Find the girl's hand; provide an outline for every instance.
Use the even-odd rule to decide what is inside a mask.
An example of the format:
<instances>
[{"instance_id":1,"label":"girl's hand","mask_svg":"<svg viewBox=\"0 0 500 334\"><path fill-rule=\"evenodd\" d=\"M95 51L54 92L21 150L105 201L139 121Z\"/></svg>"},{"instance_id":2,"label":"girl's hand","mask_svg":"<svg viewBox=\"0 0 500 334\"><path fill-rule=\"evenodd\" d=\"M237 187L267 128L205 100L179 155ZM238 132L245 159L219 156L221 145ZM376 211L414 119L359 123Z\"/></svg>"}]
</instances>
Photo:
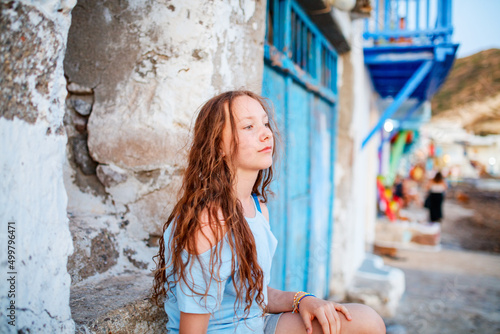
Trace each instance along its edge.
<instances>
[{"instance_id":1,"label":"girl's hand","mask_svg":"<svg viewBox=\"0 0 500 334\"><path fill-rule=\"evenodd\" d=\"M340 304L329 301L326 301L312 296L308 296L300 301L299 312L304 322L308 334L312 334L312 321L315 317L322 327L324 334L339 334L341 329L341 322L339 312L349 321L353 319L346 307Z\"/></svg>"}]
</instances>

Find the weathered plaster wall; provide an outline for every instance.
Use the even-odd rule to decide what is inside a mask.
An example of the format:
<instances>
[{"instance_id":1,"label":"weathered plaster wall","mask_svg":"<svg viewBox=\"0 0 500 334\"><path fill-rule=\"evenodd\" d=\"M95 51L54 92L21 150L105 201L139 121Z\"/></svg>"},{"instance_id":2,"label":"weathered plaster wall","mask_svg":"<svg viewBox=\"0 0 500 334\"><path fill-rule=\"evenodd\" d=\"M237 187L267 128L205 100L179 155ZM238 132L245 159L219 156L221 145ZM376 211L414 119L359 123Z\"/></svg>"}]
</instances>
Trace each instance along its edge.
<instances>
[{"instance_id":1,"label":"weathered plaster wall","mask_svg":"<svg viewBox=\"0 0 500 334\"><path fill-rule=\"evenodd\" d=\"M69 35L68 50L65 61L65 72L70 83L66 122L69 140L65 177L69 198L68 210L72 216L71 227L77 249L71 260L70 271L75 282L103 272L103 268L115 270L152 268L151 256L157 252L156 244L162 230L162 226L175 202L185 162L185 151L196 110L210 97L225 90L243 88L260 92L263 67L263 45L265 29L265 1L204 1L198 0L150 1L108 1L80 0L72 12L73 20ZM109 242L114 245L115 253L110 246L103 256L107 262L97 266L99 248L89 252L89 245Z\"/></svg>"},{"instance_id":2,"label":"weathered plaster wall","mask_svg":"<svg viewBox=\"0 0 500 334\"><path fill-rule=\"evenodd\" d=\"M364 218L365 230L365 248L368 252L372 252L375 239L375 225L377 218L377 194L376 179L378 175L378 168L379 164L378 153L378 148L380 145L380 137L372 138L372 139L366 146L365 160L366 166L370 167L366 170L367 184L358 184L358 191L365 193L367 199L365 204L366 209ZM360 74L364 77L365 88L371 92L370 97L367 101L369 104L369 111L365 115L367 122L367 131L371 130L379 120L380 114L375 104L376 98L369 74L369 73L365 66ZM362 137L360 142L365 139Z\"/></svg>"},{"instance_id":3,"label":"weathered plaster wall","mask_svg":"<svg viewBox=\"0 0 500 334\"><path fill-rule=\"evenodd\" d=\"M347 13L336 11L335 16L351 46L351 51L339 57L339 105L337 159L335 165L335 191L336 195L334 206L335 221L334 234L334 255L332 260L333 278L330 285L332 293L340 298L344 296L346 289L365 256L365 246L366 224L375 220L372 202L375 203L373 166L374 162L369 158L374 154L371 146L361 150L361 143L369 129L370 121L370 98L371 92L368 79L365 74L363 52L361 42L363 27L361 20L352 20Z\"/></svg>"},{"instance_id":4,"label":"weathered plaster wall","mask_svg":"<svg viewBox=\"0 0 500 334\"><path fill-rule=\"evenodd\" d=\"M73 250L66 212L67 197L63 182L62 166L65 159L66 134L62 123L66 93L63 71L63 60L70 23L70 13L75 1L13 1L0 3L0 160L0 203L1 237L0 267L3 274L0 286L0 333L74 333L74 327L69 306L70 278L65 268L68 256ZM8 235L7 222L15 222L15 240L10 246L15 247L14 262L8 262ZM8 308L15 301L15 319L6 317L13 314ZM13 281L7 282L7 272L15 272ZM14 325L8 324L13 319ZM14 288L10 285L15 281Z\"/></svg>"}]
</instances>

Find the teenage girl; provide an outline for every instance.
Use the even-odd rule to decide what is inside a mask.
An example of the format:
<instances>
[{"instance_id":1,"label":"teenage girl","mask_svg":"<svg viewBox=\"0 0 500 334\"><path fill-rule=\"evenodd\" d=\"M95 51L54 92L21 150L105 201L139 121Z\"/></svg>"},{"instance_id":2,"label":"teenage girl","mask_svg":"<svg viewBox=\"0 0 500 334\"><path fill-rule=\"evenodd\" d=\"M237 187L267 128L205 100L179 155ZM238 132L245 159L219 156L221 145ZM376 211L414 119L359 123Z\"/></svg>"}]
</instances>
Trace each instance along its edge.
<instances>
[{"instance_id":1,"label":"teenage girl","mask_svg":"<svg viewBox=\"0 0 500 334\"><path fill-rule=\"evenodd\" d=\"M249 91L234 91L221 94L211 99L201 108L195 124L192 144L181 190L182 195L164 226L164 235L160 243L152 299L157 303L164 298L164 307L168 317L167 329L172 333L365 333L385 333L385 326L380 316L369 307L358 304L340 304L323 300L305 292L286 292L269 287L271 265L277 242L269 227L269 214L266 205L269 185L273 176L273 159L276 153L276 129L270 111L263 98Z\"/></svg>"}]
</instances>

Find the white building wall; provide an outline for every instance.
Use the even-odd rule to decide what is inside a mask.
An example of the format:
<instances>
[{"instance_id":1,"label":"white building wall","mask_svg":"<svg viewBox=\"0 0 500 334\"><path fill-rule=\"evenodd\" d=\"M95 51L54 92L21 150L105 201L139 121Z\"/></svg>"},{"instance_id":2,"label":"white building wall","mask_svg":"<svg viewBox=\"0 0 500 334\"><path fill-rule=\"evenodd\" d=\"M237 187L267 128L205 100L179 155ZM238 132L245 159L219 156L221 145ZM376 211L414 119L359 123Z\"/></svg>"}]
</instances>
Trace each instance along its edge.
<instances>
[{"instance_id":1,"label":"white building wall","mask_svg":"<svg viewBox=\"0 0 500 334\"><path fill-rule=\"evenodd\" d=\"M334 253L332 261L333 277L330 287L330 292L339 298L343 298L348 286L365 257L367 236L372 241L375 219L375 207L376 203L375 182L377 164L375 147L372 142L362 150L361 145L364 138L369 131L373 116L371 109L371 86L364 65L362 42L363 20L351 20L349 13L335 11L335 17L351 47L351 51L339 57L339 110L337 157L335 167L335 195L334 212L335 216L334 235Z\"/></svg>"},{"instance_id":2,"label":"white building wall","mask_svg":"<svg viewBox=\"0 0 500 334\"><path fill-rule=\"evenodd\" d=\"M66 212L67 197L63 182L62 167L65 157L66 135L62 125L66 92L63 68L63 60L70 21L70 12L76 1L16 1L0 3L0 35L1 77L0 98L1 104L0 127L0 218L2 227L0 233L0 266L2 273L0 288L0 333L73 333L75 329L69 306L70 278L66 270L67 259L73 250ZM14 229L8 230L9 221Z\"/></svg>"},{"instance_id":3,"label":"white building wall","mask_svg":"<svg viewBox=\"0 0 500 334\"><path fill-rule=\"evenodd\" d=\"M375 227L376 213L376 181L378 165L377 152L379 138L372 138L364 148L361 148L362 143L376 122L378 115L377 111L372 108L372 88L369 75L364 63L363 49L356 45L351 52L354 65L354 93L356 97L354 101L353 116L350 131L354 140L355 159L353 169L354 169L353 186L353 202L357 205L354 209L356 227L353 237L356 241L356 249L355 253L357 259L364 258L365 251L370 251L373 244ZM353 30L357 36L362 36L364 29L364 24L363 20L357 20L353 22Z\"/></svg>"},{"instance_id":4,"label":"white building wall","mask_svg":"<svg viewBox=\"0 0 500 334\"><path fill-rule=\"evenodd\" d=\"M376 179L378 171L378 156L377 151L381 140L375 136L361 149L362 142L378 120L379 112L377 111L370 79L364 64L362 42L363 20L350 20L344 15L344 19L339 19L352 50L341 57L341 70L339 76L339 117L336 174L336 184L334 240L333 279L330 283L330 290L335 298L367 304L384 316L393 316L400 298L404 291L405 283L404 274L401 270L385 266L381 258L368 253L372 251L374 238L376 215Z\"/></svg>"}]
</instances>

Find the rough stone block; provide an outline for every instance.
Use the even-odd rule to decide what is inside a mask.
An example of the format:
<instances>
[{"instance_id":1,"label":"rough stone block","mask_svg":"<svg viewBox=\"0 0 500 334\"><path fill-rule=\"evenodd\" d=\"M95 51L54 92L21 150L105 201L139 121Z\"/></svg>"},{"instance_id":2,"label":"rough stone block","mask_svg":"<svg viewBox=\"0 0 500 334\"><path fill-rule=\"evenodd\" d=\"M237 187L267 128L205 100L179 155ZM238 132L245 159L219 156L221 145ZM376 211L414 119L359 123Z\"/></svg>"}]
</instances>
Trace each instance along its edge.
<instances>
[{"instance_id":1,"label":"rough stone block","mask_svg":"<svg viewBox=\"0 0 500 334\"><path fill-rule=\"evenodd\" d=\"M167 317L163 309L156 306L149 299L153 276L136 274L132 275L114 276L98 282L89 282L71 287L70 307L73 319L76 325L76 333L100 333L104 334L135 333L139 334L148 333L166 333Z\"/></svg>"},{"instance_id":2,"label":"rough stone block","mask_svg":"<svg viewBox=\"0 0 500 334\"><path fill-rule=\"evenodd\" d=\"M247 0L246 4L187 0L168 6L158 1L135 3L132 7L127 1L111 4L101 1L79 0L79 5L72 11L72 23L68 40L68 51L65 58L65 72L70 82L93 88L94 102L88 125L89 133L89 149L95 161L105 164L113 164L129 170L140 171L185 164L186 156L184 148L189 139L189 131L196 111L203 102L218 92L243 87L259 92L261 87L263 64L263 52L262 43L265 33L265 3ZM67 88L78 92L85 91L71 85ZM245 71L245 76L233 75Z\"/></svg>"},{"instance_id":3,"label":"rough stone block","mask_svg":"<svg viewBox=\"0 0 500 334\"><path fill-rule=\"evenodd\" d=\"M99 228L96 222L91 225L83 219L78 219L72 218L69 225L73 239L74 253L68 259L67 269L71 277L72 284L75 284L98 273L104 273L116 264L119 256L118 247L115 239L115 235L105 228Z\"/></svg>"},{"instance_id":4,"label":"rough stone block","mask_svg":"<svg viewBox=\"0 0 500 334\"><path fill-rule=\"evenodd\" d=\"M78 113L83 116L89 116L92 110L92 96L88 95L90 96L71 96L66 102L68 106L69 107L73 109Z\"/></svg>"},{"instance_id":5,"label":"rough stone block","mask_svg":"<svg viewBox=\"0 0 500 334\"><path fill-rule=\"evenodd\" d=\"M93 90L92 88L81 85L74 82L67 84L67 89L70 93L82 95L93 94Z\"/></svg>"},{"instance_id":6,"label":"rough stone block","mask_svg":"<svg viewBox=\"0 0 500 334\"><path fill-rule=\"evenodd\" d=\"M89 136L88 146L93 159L103 164L113 164L122 168L137 171L156 169L169 165L181 166L185 164L186 156L185 148L188 141L188 133L186 125L176 128L168 127L159 122L155 124L141 124L134 121L128 122L121 120L122 116L111 117L107 115L103 116L98 115L93 112L88 122ZM142 115L140 117L147 117Z\"/></svg>"},{"instance_id":7,"label":"rough stone block","mask_svg":"<svg viewBox=\"0 0 500 334\"><path fill-rule=\"evenodd\" d=\"M87 134L80 134L70 138L70 142L73 154L73 158L75 162L82 172L83 174L88 175L96 175L96 170L97 164L90 156L87 144Z\"/></svg>"},{"instance_id":8,"label":"rough stone block","mask_svg":"<svg viewBox=\"0 0 500 334\"><path fill-rule=\"evenodd\" d=\"M405 290L405 276L402 270L384 265L382 258L368 253L363 263L356 273L353 280L347 289L347 298L349 301L362 303L371 307L384 317L390 317L394 316L401 298Z\"/></svg>"},{"instance_id":9,"label":"rough stone block","mask_svg":"<svg viewBox=\"0 0 500 334\"><path fill-rule=\"evenodd\" d=\"M59 54L63 51L61 47L61 36L56 33L57 27L52 20L45 19L44 14L34 7L12 1L8 2L2 1L0 5L0 53L1 57L0 74L1 81L0 90L0 116L11 120L16 117L30 123L35 123L39 115L44 113L43 99L50 100L54 90L50 88L56 82L60 73L56 72ZM56 101L52 106L56 111L59 106ZM37 80L28 80L32 78Z\"/></svg>"},{"instance_id":10,"label":"rough stone block","mask_svg":"<svg viewBox=\"0 0 500 334\"><path fill-rule=\"evenodd\" d=\"M128 177L125 171L121 170L120 168L108 165L98 165L96 170L97 176L103 185L107 188L111 187L126 181Z\"/></svg>"},{"instance_id":11,"label":"rough stone block","mask_svg":"<svg viewBox=\"0 0 500 334\"><path fill-rule=\"evenodd\" d=\"M153 192L144 196L136 202L129 205L130 212L129 212L128 216L133 216L142 226L145 231L151 235L161 236L163 231L163 226L170 214L176 201L176 195L180 185L181 177L173 178L173 182L169 186Z\"/></svg>"},{"instance_id":12,"label":"rough stone block","mask_svg":"<svg viewBox=\"0 0 500 334\"><path fill-rule=\"evenodd\" d=\"M88 119L79 115L77 117L76 112L73 118L72 116L72 122L75 129L76 131L77 129L78 133L83 134L87 133L87 125Z\"/></svg>"}]
</instances>

